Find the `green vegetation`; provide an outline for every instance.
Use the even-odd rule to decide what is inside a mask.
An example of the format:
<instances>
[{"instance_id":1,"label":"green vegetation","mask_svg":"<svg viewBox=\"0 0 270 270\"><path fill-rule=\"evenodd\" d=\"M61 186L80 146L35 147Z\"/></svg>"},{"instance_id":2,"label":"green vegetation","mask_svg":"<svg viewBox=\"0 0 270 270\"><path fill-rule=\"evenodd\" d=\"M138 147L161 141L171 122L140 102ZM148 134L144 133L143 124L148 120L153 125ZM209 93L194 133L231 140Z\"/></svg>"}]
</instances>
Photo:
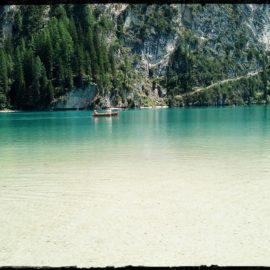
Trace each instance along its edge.
<instances>
[{"instance_id":1,"label":"green vegetation","mask_svg":"<svg viewBox=\"0 0 270 270\"><path fill-rule=\"evenodd\" d=\"M161 84L168 89L169 106L206 106L213 105L217 106L262 103L269 103L269 82L270 74L267 53L263 50L256 50L252 45L248 47L246 45L247 41L244 32L239 32L234 45L222 45L217 42L216 47L223 46L224 54L213 56L211 54L211 49L202 53L199 49L199 40L191 31L183 30L179 35L179 45L174 52L167 67L166 76L161 80ZM247 69L242 65L248 62L254 61L261 65L262 72L256 76L252 76L238 80L232 81L197 92L193 91L198 87L206 87L216 82L222 81L229 77L230 72L234 74L233 78L247 75ZM234 53L233 57L230 57L230 52ZM243 61L241 58L247 58Z\"/></svg>"},{"instance_id":2,"label":"green vegetation","mask_svg":"<svg viewBox=\"0 0 270 270\"><path fill-rule=\"evenodd\" d=\"M127 83L127 77L130 72L131 66L126 55L123 61L116 61L115 52L119 46L113 39L111 43L106 43L107 32L112 30L113 24L110 18L104 14L100 14L89 5L52 5L49 11L48 20L44 14L48 11L47 6L22 6L15 12L12 33L12 37L6 39L0 51L0 109L9 105L21 109L47 108L53 99L65 94L74 87L83 87L91 83L97 83L100 96L110 93L113 89L120 96ZM121 54L125 55L124 49Z\"/></svg>"},{"instance_id":3,"label":"green vegetation","mask_svg":"<svg viewBox=\"0 0 270 270\"><path fill-rule=\"evenodd\" d=\"M265 83L265 76L269 77L270 75L269 69L259 74L254 76L233 81L229 81L219 85L216 85L208 89L203 89L197 92L180 95L175 96L170 99L170 106L215 106L238 105L263 104L270 102L269 96L270 92L270 88L269 83Z\"/></svg>"},{"instance_id":4,"label":"green vegetation","mask_svg":"<svg viewBox=\"0 0 270 270\"><path fill-rule=\"evenodd\" d=\"M63 96L72 89L85 87L93 83L97 86L98 92L92 105L102 106L109 101L114 105L134 107L139 106L169 105L174 106L197 106L266 103L270 100L268 57L264 49L249 41L247 31L241 22L245 19L241 8L235 5L225 5L222 10L214 5L210 10L207 6L195 5L186 7L183 25L179 26L179 11L175 7L168 5L130 5L118 16L113 15L102 5L46 5L42 6L20 6L13 11L11 35L4 36L2 26L0 36L0 109L8 107L27 110L36 109L47 109L53 100ZM166 42L170 43L177 38L176 45L165 66L145 68L141 56L153 55L157 56ZM217 18L215 24L222 23L231 26L223 29L221 24L222 34L217 34L210 38L204 38L193 29L200 29L200 33L212 31L214 24L210 18ZM246 75L249 70L263 70L258 75L231 81L196 92L195 89L205 87L217 82ZM189 22L192 17L193 23Z\"/></svg>"}]
</instances>

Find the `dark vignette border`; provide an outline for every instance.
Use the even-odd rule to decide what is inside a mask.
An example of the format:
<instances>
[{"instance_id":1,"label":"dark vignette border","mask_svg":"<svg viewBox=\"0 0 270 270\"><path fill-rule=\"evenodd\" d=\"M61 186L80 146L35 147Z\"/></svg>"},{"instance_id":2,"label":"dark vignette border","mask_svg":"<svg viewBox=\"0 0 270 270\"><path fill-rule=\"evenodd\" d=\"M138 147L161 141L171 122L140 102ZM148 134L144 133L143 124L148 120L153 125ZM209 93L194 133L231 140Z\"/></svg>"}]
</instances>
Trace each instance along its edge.
<instances>
[{"instance_id":1,"label":"dark vignette border","mask_svg":"<svg viewBox=\"0 0 270 270\"><path fill-rule=\"evenodd\" d=\"M23 270L30 269L39 270L37 269L44 270L56 269L59 270L70 270L75 269L86 270L90 269L103 270L115 270L113 269L122 270L126 270L131 269L138 270L136 269L157 270L167 270L165 269L174 270L224 270L228 269L235 270L241 269L246 270L266 270L270 269L270 267L268 266L220 266L214 265L208 266L204 265L198 266L181 266L175 267L177 266L169 267L163 267L147 266L149 267L143 266L133 266L127 265L129 266L119 267L108 266L106 267L96 267L82 268L74 266L62 267L51 267L47 266L41 267L34 267L22 266L18 267L18 266L14 267L10 266L0 266L0 270Z\"/></svg>"},{"instance_id":2,"label":"dark vignette border","mask_svg":"<svg viewBox=\"0 0 270 270\"><path fill-rule=\"evenodd\" d=\"M66 4L107 4L111 3L144 4L153 5L151 4L156 4L160 5L165 4L199 4L203 5L208 4L270 4L270 0L0 0L0 6L5 5L43 5ZM2 266L0 261L0 270L23 270L30 269L51 270L49 269L66 270L79 269L83 270L92 269L103 270L101 269L112 270L116 269L120 270L133 269L135 270L140 269L167 270L165 269L176 270L178 269L183 270L223 270L230 269L235 270L239 269L248 270L270 270L270 266L220 266L214 265L208 266L204 265L198 266L189 266L157 267L153 266L149 267L143 266L133 266L115 267L111 266L103 267L97 267L81 268L76 266L58 267L42 266L44 267L17 266Z\"/></svg>"},{"instance_id":3,"label":"dark vignette border","mask_svg":"<svg viewBox=\"0 0 270 270\"><path fill-rule=\"evenodd\" d=\"M254 3L255 4L270 4L270 0L1 0L0 5L25 5L32 4L30 5L53 4L61 4L59 3L66 4L95 4L120 3L143 4L199 4L250 4Z\"/></svg>"}]
</instances>

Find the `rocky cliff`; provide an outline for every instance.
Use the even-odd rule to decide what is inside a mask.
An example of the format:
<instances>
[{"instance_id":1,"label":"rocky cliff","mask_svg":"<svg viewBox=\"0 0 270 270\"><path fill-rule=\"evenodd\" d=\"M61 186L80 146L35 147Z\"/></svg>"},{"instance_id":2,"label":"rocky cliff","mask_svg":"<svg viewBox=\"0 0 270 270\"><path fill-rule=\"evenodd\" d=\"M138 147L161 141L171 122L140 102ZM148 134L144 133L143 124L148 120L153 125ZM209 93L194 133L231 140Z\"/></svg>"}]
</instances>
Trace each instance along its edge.
<instances>
[{"instance_id":1,"label":"rocky cliff","mask_svg":"<svg viewBox=\"0 0 270 270\"><path fill-rule=\"evenodd\" d=\"M92 64L91 74L87 74L87 68L83 69L84 75L93 76L92 82L97 84L97 97L93 106L104 105L101 101L105 99L111 105L128 106L156 104L183 105L204 105L261 102L267 102L269 92L268 79L268 52L270 48L270 9L268 5L243 4L239 5L220 5L216 4L200 5L175 4L169 5L95 4L90 6L93 16L94 24L105 25L101 37L103 44L113 49L116 70L108 69L108 84L99 83L99 79L95 77ZM16 32L13 27L15 14L22 8L18 6L8 6L0 9L1 25L1 43L13 36ZM39 15L42 22L36 31L42 31L53 19L50 6L45 6ZM79 19L72 13L76 6L65 6L67 20L74 20ZM193 95L197 88L207 89L199 96ZM244 80L236 80L238 89L234 91L234 80L240 77ZM208 90L212 84L218 87L212 89L210 94ZM220 81L228 82L221 86L216 83ZM113 78L117 78L122 83L115 83ZM90 58L89 62L99 60ZM24 12L25 17L31 14ZM86 31L81 25L81 31ZM249 76L253 71L255 76Z\"/></svg>"}]
</instances>

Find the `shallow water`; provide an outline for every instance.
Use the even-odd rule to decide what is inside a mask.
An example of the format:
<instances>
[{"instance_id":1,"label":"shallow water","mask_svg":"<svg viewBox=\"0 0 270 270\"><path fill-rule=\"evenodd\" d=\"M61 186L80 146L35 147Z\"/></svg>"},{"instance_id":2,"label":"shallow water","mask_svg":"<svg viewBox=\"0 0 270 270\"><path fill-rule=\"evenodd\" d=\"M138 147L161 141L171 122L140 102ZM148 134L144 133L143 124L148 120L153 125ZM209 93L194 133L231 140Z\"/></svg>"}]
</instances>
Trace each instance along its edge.
<instances>
[{"instance_id":1,"label":"shallow water","mask_svg":"<svg viewBox=\"0 0 270 270\"><path fill-rule=\"evenodd\" d=\"M89 111L14 113L0 113L0 265L76 265L80 266L133 265L195 265L208 264L231 265L269 265L270 239L270 166L270 106L253 106L246 107L132 110L121 111L119 117L98 119L92 118Z\"/></svg>"}]
</instances>

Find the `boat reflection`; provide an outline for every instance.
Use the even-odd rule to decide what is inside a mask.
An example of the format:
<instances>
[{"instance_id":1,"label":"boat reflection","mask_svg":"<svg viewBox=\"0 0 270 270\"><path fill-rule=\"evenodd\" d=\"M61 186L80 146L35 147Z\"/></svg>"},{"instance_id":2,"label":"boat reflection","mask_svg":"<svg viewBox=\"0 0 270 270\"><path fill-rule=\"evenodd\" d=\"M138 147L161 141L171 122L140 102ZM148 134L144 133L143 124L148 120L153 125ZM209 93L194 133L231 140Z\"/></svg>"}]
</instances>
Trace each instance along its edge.
<instances>
[{"instance_id":1,"label":"boat reflection","mask_svg":"<svg viewBox=\"0 0 270 270\"><path fill-rule=\"evenodd\" d=\"M107 109L107 110L100 112L99 112L96 110L95 109L92 115L94 116L92 117L107 117L118 116L118 112L116 111L112 111L112 109Z\"/></svg>"},{"instance_id":2,"label":"boat reflection","mask_svg":"<svg viewBox=\"0 0 270 270\"><path fill-rule=\"evenodd\" d=\"M105 123L112 123L113 119L119 119L119 117L99 117L101 118L97 117L93 117L94 122L95 124L100 122Z\"/></svg>"}]
</instances>

